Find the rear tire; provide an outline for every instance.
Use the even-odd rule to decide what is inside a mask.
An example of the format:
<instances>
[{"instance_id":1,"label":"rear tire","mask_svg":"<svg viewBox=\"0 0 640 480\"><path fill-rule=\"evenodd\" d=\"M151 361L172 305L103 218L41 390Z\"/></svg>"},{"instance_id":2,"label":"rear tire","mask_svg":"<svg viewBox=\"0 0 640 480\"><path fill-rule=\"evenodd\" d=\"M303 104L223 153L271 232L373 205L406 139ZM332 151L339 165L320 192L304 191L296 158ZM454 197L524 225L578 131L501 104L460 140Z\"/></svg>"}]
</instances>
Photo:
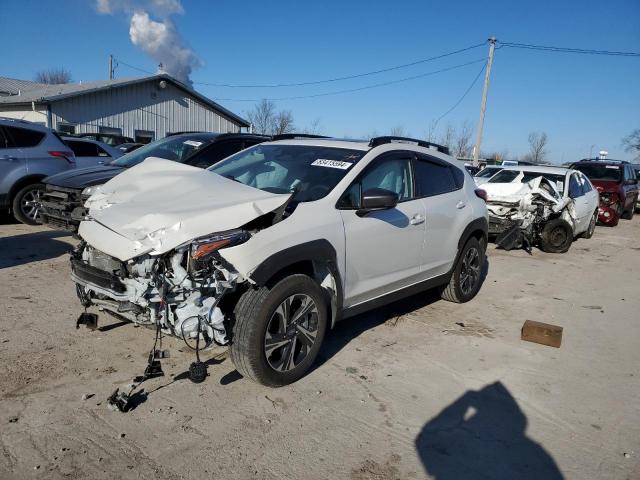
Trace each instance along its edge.
<instances>
[{"instance_id":1,"label":"rear tire","mask_svg":"<svg viewBox=\"0 0 640 480\"><path fill-rule=\"evenodd\" d=\"M621 219L622 218L626 220L631 220L633 217L635 213L635 207L636 203L634 200L631 207L621 215Z\"/></svg>"},{"instance_id":2,"label":"rear tire","mask_svg":"<svg viewBox=\"0 0 640 480\"><path fill-rule=\"evenodd\" d=\"M233 335L230 347L231 358L239 373L264 386L277 387L293 383L305 375L316 358L322 343L328 323L328 309L322 289L315 281L306 275L296 274L284 278L272 287L263 287L248 290L241 295L234 308ZM297 318L302 311L307 313Z\"/></svg>"},{"instance_id":3,"label":"rear tire","mask_svg":"<svg viewBox=\"0 0 640 480\"><path fill-rule=\"evenodd\" d=\"M462 250L452 273L449 283L441 289L441 298L448 301L456 303L464 303L469 301L475 297L479 290L482 283L483 271L485 264L485 249L478 239L472 237L467 242Z\"/></svg>"},{"instance_id":4,"label":"rear tire","mask_svg":"<svg viewBox=\"0 0 640 480\"><path fill-rule=\"evenodd\" d=\"M564 253L568 251L573 241L573 230L570 224L565 220L561 218L556 218L546 223L541 234L540 247L544 252L551 253Z\"/></svg>"},{"instance_id":5,"label":"rear tire","mask_svg":"<svg viewBox=\"0 0 640 480\"><path fill-rule=\"evenodd\" d=\"M581 236L581 237L585 239L589 239L592 238L593 234L594 234L597 222L598 214L598 210L596 209L590 221L587 231L583 232Z\"/></svg>"},{"instance_id":6,"label":"rear tire","mask_svg":"<svg viewBox=\"0 0 640 480\"><path fill-rule=\"evenodd\" d=\"M26 186L17 192L12 201L12 212L15 218L22 223L29 225L37 225L41 224L40 217L40 212L41 208L40 203L40 197L45 188L43 184L39 183L35 183Z\"/></svg>"}]
</instances>

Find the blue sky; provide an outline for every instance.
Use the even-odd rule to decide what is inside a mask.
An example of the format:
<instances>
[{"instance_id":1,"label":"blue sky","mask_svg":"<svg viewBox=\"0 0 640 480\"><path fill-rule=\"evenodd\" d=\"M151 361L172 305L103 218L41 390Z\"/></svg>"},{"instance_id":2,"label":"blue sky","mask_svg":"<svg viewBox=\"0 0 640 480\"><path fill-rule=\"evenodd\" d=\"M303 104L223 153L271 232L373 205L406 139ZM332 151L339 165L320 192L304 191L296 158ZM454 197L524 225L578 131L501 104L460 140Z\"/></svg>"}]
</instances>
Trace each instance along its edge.
<instances>
[{"instance_id":1,"label":"blue sky","mask_svg":"<svg viewBox=\"0 0 640 480\"><path fill-rule=\"evenodd\" d=\"M493 2L463 1L337 1L309 2L282 0L276 2L183 0L184 13L172 17L186 42L204 63L191 74L195 82L263 83L309 81L369 71L418 60L483 42L493 34L501 41L620 51L640 51L640 0L580 1ZM640 58L561 54L505 48L496 51L484 132L483 151L507 150L512 156L526 154L528 132L545 130L549 137L549 158L556 162L575 160L605 148L613 158L631 159L621 146L621 138L640 125ZM5 46L0 63L0 76L30 79L41 68L63 66L72 72L74 80L106 79L108 53L143 69L155 71L156 63L130 43L127 14L99 15L92 0L43 1L27 0L3 0L0 10L0 42ZM300 130L318 118L324 134L357 137L376 131L382 134L399 125L413 136L424 136L433 120L449 109L462 95L482 67L479 63L443 73L398 84L341 95L275 102L279 108L290 109ZM271 89L236 89L194 85L199 91L212 98L270 98L313 94L360 87L420 74L485 57L485 46L456 56L384 74L325 85ZM476 126L478 117L482 83L480 79L462 103L438 124L439 134L449 121L458 128L465 120ZM254 104L220 99L221 104L242 115ZM116 77L137 76L141 74L122 65L116 71Z\"/></svg>"}]
</instances>

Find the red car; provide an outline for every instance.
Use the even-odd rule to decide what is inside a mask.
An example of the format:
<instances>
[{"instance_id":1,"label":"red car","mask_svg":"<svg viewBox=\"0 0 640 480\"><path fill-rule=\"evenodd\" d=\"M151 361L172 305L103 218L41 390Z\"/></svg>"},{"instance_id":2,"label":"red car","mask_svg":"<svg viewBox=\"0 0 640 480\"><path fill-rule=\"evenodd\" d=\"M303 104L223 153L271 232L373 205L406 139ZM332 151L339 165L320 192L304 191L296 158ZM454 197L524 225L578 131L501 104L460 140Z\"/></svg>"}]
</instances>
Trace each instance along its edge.
<instances>
[{"instance_id":1,"label":"red car","mask_svg":"<svg viewBox=\"0 0 640 480\"><path fill-rule=\"evenodd\" d=\"M639 194L638 180L632 165L626 162L606 160L583 160L572 165L573 169L579 170L587 176L600 194L600 200L598 220L603 224L609 226L616 226L620 218L629 219L633 217Z\"/></svg>"}]
</instances>

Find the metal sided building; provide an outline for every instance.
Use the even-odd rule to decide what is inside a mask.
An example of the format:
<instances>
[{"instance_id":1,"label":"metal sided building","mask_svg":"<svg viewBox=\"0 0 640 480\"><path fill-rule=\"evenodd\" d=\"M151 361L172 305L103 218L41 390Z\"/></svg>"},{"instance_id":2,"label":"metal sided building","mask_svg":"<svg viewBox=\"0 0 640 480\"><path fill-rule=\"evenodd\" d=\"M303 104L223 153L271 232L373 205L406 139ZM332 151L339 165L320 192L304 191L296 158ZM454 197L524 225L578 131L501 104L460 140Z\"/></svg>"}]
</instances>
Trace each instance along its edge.
<instances>
[{"instance_id":1,"label":"metal sided building","mask_svg":"<svg viewBox=\"0 0 640 480\"><path fill-rule=\"evenodd\" d=\"M46 85L0 77L0 116L21 119L45 125L64 133L110 133L124 135L142 143L165 137L169 133L185 131L236 132L249 127L249 122L166 74L159 74L146 77L65 84Z\"/></svg>"}]
</instances>

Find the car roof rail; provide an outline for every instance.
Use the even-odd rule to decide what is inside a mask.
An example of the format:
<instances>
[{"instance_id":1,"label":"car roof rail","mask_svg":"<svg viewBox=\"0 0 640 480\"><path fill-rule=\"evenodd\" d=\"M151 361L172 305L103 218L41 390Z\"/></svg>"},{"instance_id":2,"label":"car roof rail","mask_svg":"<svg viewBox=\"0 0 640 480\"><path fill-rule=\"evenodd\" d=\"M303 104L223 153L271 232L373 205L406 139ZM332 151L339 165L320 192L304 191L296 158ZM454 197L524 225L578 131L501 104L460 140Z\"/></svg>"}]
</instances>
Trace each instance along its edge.
<instances>
[{"instance_id":1,"label":"car roof rail","mask_svg":"<svg viewBox=\"0 0 640 480\"><path fill-rule=\"evenodd\" d=\"M392 143L403 143L416 145L430 149L434 149L449 156L450 152L448 147L423 140L406 137L396 136L381 136L372 138L369 143L369 147L373 148L383 144Z\"/></svg>"},{"instance_id":2,"label":"car roof rail","mask_svg":"<svg viewBox=\"0 0 640 480\"><path fill-rule=\"evenodd\" d=\"M326 139L331 137L320 135L313 134L295 133L286 133L282 134L272 135L272 141L282 140L299 139L314 139L312 138L321 139Z\"/></svg>"}]
</instances>

